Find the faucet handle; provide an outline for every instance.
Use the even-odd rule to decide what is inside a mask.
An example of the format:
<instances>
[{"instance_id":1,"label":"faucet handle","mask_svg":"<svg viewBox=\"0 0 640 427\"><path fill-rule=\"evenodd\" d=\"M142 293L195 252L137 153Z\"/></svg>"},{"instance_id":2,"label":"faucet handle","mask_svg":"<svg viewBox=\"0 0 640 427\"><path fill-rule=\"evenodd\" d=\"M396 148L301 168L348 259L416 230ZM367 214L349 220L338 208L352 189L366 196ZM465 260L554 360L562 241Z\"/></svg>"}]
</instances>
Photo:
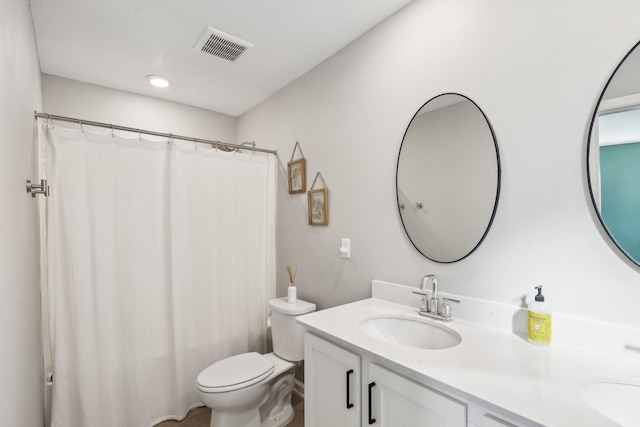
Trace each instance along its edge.
<instances>
[{"instance_id":1,"label":"faucet handle","mask_svg":"<svg viewBox=\"0 0 640 427\"><path fill-rule=\"evenodd\" d=\"M428 296L426 292L413 291L414 294L417 294L422 296L420 304L419 312L424 313L428 312L428 305L427 296Z\"/></svg>"},{"instance_id":2,"label":"faucet handle","mask_svg":"<svg viewBox=\"0 0 640 427\"><path fill-rule=\"evenodd\" d=\"M440 315L443 316L445 321L451 321L452 318L451 313L449 302L460 303L460 301L452 298L443 297L442 300L441 310Z\"/></svg>"}]
</instances>

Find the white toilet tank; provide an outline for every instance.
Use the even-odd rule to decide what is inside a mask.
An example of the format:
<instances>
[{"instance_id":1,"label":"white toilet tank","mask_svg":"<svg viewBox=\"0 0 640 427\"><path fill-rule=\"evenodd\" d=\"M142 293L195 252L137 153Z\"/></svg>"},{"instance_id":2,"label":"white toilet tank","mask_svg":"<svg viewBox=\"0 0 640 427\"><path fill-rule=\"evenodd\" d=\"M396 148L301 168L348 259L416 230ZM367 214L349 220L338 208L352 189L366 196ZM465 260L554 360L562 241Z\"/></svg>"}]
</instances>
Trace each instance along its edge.
<instances>
[{"instance_id":1,"label":"white toilet tank","mask_svg":"<svg viewBox=\"0 0 640 427\"><path fill-rule=\"evenodd\" d=\"M296 323L296 316L315 311L315 304L304 301L298 299L295 303L289 303L286 297L273 299L269 301L269 306L271 313L271 329L273 345L273 350L276 355L286 360L294 362L300 361L304 359L304 329Z\"/></svg>"}]
</instances>

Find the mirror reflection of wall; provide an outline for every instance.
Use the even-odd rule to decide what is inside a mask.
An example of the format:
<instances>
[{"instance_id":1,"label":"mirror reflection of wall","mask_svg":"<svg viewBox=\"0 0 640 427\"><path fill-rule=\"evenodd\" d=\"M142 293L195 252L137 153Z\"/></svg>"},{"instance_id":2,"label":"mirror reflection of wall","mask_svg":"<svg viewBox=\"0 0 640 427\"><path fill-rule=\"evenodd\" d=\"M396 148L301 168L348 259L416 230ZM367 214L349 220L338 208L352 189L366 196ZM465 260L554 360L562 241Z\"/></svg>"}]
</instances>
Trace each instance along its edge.
<instances>
[{"instance_id":1,"label":"mirror reflection of wall","mask_svg":"<svg viewBox=\"0 0 640 427\"><path fill-rule=\"evenodd\" d=\"M593 117L588 149L588 168L589 186L595 209L604 228L613 241L629 259L640 265L640 77L640 51L635 47L623 60L608 82Z\"/></svg>"},{"instance_id":2,"label":"mirror reflection of wall","mask_svg":"<svg viewBox=\"0 0 640 427\"><path fill-rule=\"evenodd\" d=\"M398 160L397 179L397 194L400 214L406 233L413 244L425 257L438 262L452 262L460 260L473 252L483 239L493 219L499 191L499 162L493 133L483 112L468 98L455 94L444 94L433 99L424 105L413 118L405 133Z\"/></svg>"}]
</instances>

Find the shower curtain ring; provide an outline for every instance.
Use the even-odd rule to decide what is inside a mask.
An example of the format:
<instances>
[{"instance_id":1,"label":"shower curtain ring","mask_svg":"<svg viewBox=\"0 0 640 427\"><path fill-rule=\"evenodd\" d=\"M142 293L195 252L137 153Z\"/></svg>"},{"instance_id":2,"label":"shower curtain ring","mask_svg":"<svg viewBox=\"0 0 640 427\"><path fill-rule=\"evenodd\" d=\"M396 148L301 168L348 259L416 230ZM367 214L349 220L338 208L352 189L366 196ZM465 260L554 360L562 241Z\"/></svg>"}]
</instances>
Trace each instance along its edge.
<instances>
[{"instance_id":1,"label":"shower curtain ring","mask_svg":"<svg viewBox=\"0 0 640 427\"><path fill-rule=\"evenodd\" d=\"M85 132L83 126L82 120L78 120L79 125L82 133L84 134Z\"/></svg>"},{"instance_id":2,"label":"shower curtain ring","mask_svg":"<svg viewBox=\"0 0 640 427\"><path fill-rule=\"evenodd\" d=\"M111 136L114 137L115 137L114 132L114 125L112 124L110 125L111 129Z\"/></svg>"},{"instance_id":3,"label":"shower curtain ring","mask_svg":"<svg viewBox=\"0 0 640 427\"><path fill-rule=\"evenodd\" d=\"M142 142L141 133L140 129L138 129L138 133L139 141Z\"/></svg>"}]
</instances>

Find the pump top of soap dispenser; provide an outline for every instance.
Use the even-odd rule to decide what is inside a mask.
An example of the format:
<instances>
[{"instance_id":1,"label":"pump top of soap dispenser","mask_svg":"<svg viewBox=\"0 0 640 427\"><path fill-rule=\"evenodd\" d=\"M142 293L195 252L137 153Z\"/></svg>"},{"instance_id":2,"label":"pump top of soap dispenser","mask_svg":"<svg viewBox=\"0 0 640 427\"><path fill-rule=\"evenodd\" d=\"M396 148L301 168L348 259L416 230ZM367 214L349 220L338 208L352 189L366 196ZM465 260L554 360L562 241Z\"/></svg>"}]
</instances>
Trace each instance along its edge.
<instances>
[{"instance_id":1,"label":"pump top of soap dispenser","mask_svg":"<svg viewBox=\"0 0 640 427\"><path fill-rule=\"evenodd\" d=\"M537 286L534 288L538 290L538 292L535 296L535 301L542 302L546 301L545 300L543 295L542 294L542 286Z\"/></svg>"}]
</instances>

